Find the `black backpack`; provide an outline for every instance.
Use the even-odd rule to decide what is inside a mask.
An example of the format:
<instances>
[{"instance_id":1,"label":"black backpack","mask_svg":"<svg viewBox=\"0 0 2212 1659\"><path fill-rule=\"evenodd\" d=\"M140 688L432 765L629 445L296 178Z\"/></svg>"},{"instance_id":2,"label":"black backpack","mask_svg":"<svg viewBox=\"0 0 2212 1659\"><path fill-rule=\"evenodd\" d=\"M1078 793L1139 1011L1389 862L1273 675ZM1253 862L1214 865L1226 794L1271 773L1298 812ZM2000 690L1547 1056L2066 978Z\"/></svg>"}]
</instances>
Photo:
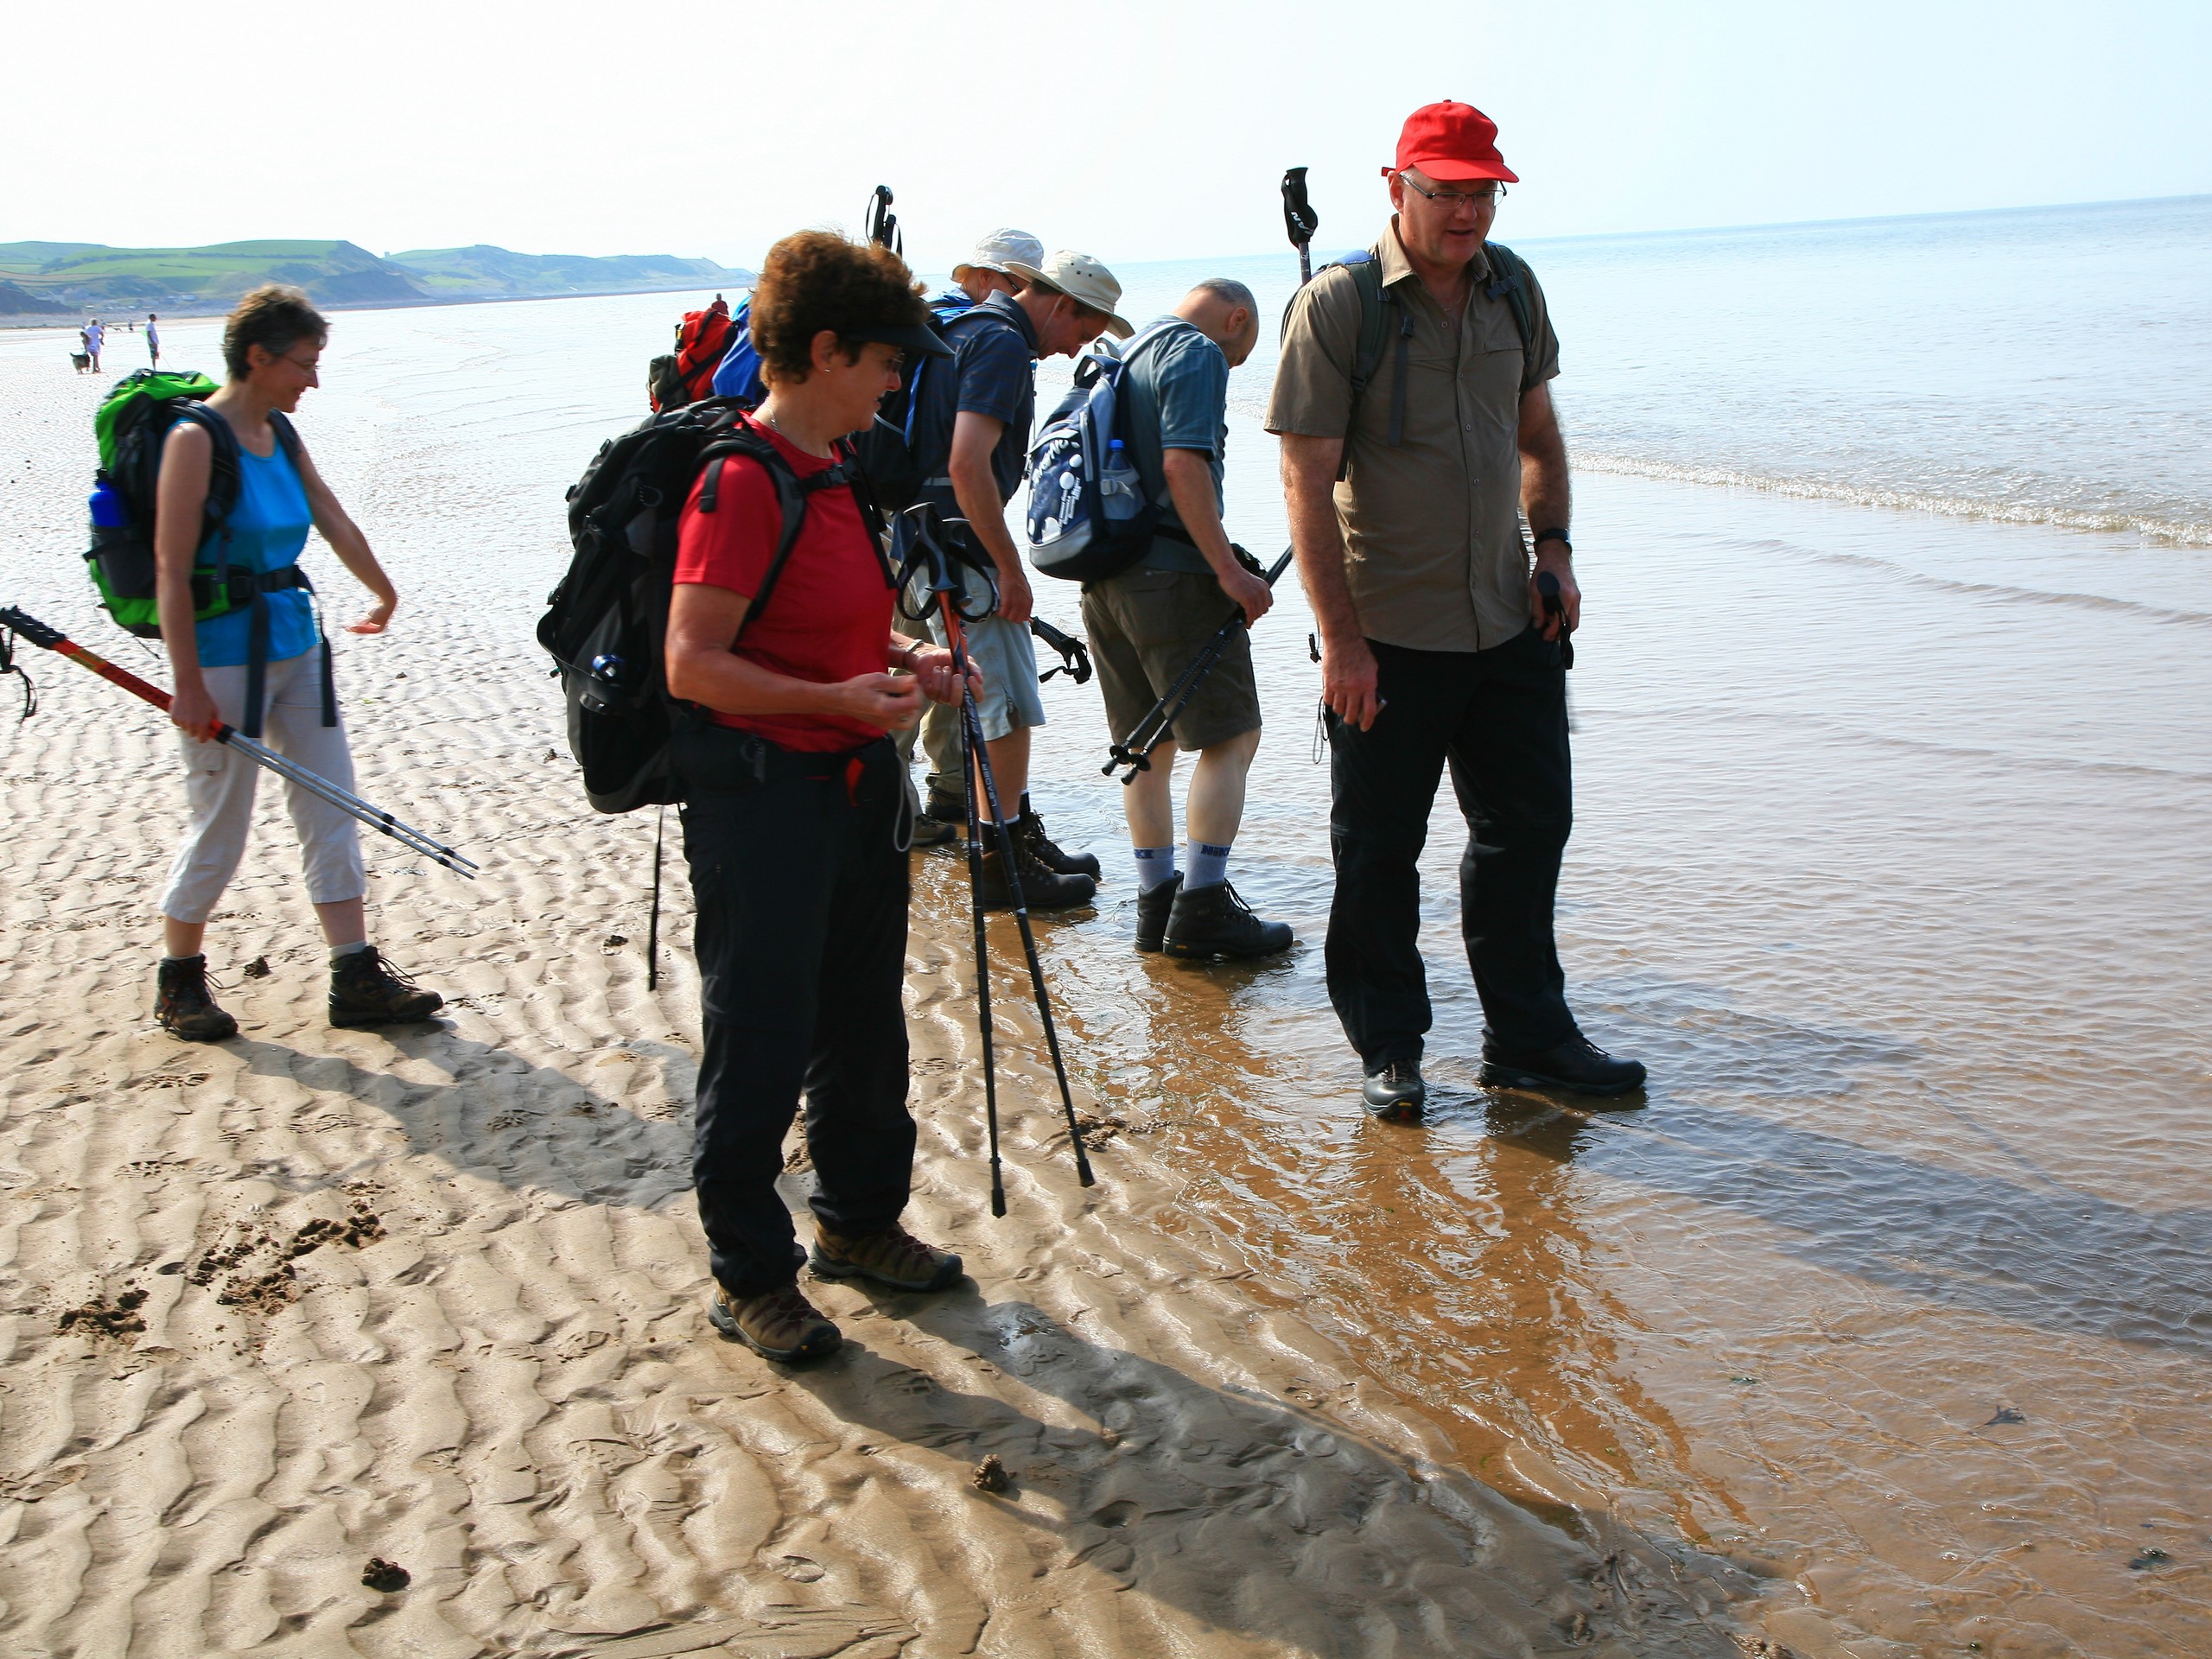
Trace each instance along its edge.
<instances>
[{"instance_id":1,"label":"black backpack","mask_svg":"<svg viewBox=\"0 0 2212 1659\"><path fill-rule=\"evenodd\" d=\"M537 639L553 658L566 699L569 741L591 805L602 813L620 813L680 798L668 751L670 738L688 709L668 695L663 652L676 562L678 520L695 480L707 470L699 510L715 512L722 459L742 454L762 463L775 483L782 511L782 529L775 552L747 613L747 626L763 611L804 525L808 496L824 486L851 486L873 532L878 524L873 502L855 476L849 453L823 472L802 480L773 445L740 424L748 404L738 399L712 398L657 415L605 445L568 496L573 556L537 628Z\"/></svg>"},{"instance_id":2,"label":"black backpack","mask_svg":"<svg viewBox=\"0 0 2212 1659\"><path fill-rule=\"evenodd\" d=\"M951 372L950 363L933 364L926 356L911 359L899 386L883 398L874 423L850 440L870 493L881 509L895 514L915 504L921 497L925 475L912 447L916 397L925 374ZM950 345L951 326L976 313L978 308L957 290L931 301L928 327Z\"/></svg>"}]
</instances>

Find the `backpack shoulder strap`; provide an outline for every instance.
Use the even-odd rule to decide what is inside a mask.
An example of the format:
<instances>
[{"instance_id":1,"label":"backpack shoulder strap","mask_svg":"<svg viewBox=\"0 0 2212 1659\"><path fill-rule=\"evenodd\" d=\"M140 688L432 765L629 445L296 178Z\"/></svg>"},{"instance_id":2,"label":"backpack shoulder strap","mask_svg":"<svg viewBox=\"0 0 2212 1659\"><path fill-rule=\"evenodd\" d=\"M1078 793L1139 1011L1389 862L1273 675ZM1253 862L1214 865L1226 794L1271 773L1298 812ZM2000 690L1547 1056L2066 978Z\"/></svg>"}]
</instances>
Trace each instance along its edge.
<instances>
[{"instance_id":1,"label":"backpack shoulder strap","mask_svg":"<svg viewBox=\"0 0 2212 1659\"><path fill-rule=\"evenodd\" d=\"M288 457L296 467L302 448L296 429L288 416L282 411L271 410L269 417L273 431Z\"/></svg>"},{"instance_id":2,"label":"backpack shoulder strap","mask_svg":"<svg viewBox=\"0 0 2212 1659\"><path fill-rule=\"evenodd\" d=\"M733 457L749 458L763 467L776 488L781 513L781 527L777 547L737 632L739 639L766 606L804 527L808 497L820 488L849 482L841 463L803 480L773 444L740 427L711 442L700 457L702 465L709 469L701 493L699 508L702 512L715 512L722 464Z\"/></svg>"},{"instance_id":3,"label":"backpack shoulder strap","mask_svg":"<svg viewBox=\"0 0 2212 1659\"><path fill-rule=\"evenodd\" d=\"M176 420L189 421L208 433L212 448L210 473L204 514L210 524L224 520L236 503L241 472L238 440L227 420L196 399L181 404L177 409ZM283 429L278 428L281 442Z\"/></svg>"},{"instance_id":4,"label":"backpack shoulder strap","mask_svg":"<svg viewBox=\"0 0 2212 1659\"><path fill-rule=\"evenodd\" d=\"M1351 381L1354 400L1363 393L1378 372L1385 352L1388 334L1387 305L1392 303L1383 287L1380 264L1370 253L1363 251L1339 262L1351 275L1359 300L1361 321Z\"/></svg>"},{"instance_id":5,"label":"backpack shoulder strap","mask_svg":"<svg viewBox=\"0 0 2212 1659\"><path fill-rule=\"evenodd\" d=\"M1529 266L1504 244L1487 243L1484 246L1493 276L1484 289L1485 297L1506 299L1521 340L1525 358L1533 360L1535 351L1535 330L1533 303L1529 293Z\"/></svg>"}]
</instances>

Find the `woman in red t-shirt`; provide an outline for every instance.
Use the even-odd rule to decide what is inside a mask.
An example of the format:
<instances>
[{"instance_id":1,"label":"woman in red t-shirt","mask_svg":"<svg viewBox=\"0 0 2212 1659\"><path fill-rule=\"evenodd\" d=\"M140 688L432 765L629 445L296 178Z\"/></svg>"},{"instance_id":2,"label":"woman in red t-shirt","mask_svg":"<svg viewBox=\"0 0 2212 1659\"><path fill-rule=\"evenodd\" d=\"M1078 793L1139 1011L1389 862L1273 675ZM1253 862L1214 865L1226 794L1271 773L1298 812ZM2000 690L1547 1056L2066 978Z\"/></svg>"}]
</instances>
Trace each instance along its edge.
<instances>
[{"instance_id":1,"label":"woman in red t-shirt","mask_svg":"<svg viewBox=\"0 0 2212 1659\"><path fill-rule=\"evenodd\" d=\"M797 1289L801 1261L823 1278L863 1276L903 1290L939 1290L961 1277L960 1258L922 1243L900 1227L914 1151L902 991L908 907L905 770L887 733L913 724L925 696L955 701L958 685L950 652L893 631L893 582L875 532L841 471L843 437L868 425L910 353L949 354L930 329L918 285L896 256L827 232L799 232L772 248L751 299L751 330L769 392L743 429L766 452L723 459L702 472L682 514L665 659L670 692L704 711L674 739L702 988L703 1044L696 1090L694 1177L717 1287L709 1313L717 1329L779 1361L810 1357L837 1347L840 1333ZM808 1147L817 1179L815 1248L803 1254L776 1181L783 1168L782 1141L804 1092ZM752 613L785 529L773 468L791 474L804 493L802 524L756 616Z\"/></svg>"}]
</instances>

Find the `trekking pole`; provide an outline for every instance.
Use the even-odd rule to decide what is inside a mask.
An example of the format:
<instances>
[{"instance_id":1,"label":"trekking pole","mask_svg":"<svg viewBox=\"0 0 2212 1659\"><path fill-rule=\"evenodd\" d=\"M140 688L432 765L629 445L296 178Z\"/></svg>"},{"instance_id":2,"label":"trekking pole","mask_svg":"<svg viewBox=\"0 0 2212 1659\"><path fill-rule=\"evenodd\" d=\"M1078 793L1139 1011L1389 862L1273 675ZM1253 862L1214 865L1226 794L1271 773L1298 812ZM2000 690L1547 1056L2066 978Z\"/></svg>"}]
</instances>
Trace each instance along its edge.
<instances>
[{"instance_id":1,"label":"trekking pole","mask_svg":"<svg viewBox=\"0 0 2212 1659\"><path fill-rule=\"evenodd\" d=\"M896 215L891 212L894 194L887 186L880 185L875 188L865 213L864 234L869 242L903 257L903 240Z\"/></svg>"},{"instance_id":2,"label":"trekking pole","mask_svg":"<svg viewBox=\"0 0 2212 1659\"><path fill-rule=\"evenodd\" d=\"M991 1150L993 1215L1002 1217L1006 1211L1001 1173L987 981L987 931L983 903L980 806L988 805L996 833L1007 888L1082 1187L1090 1187L1095 1180L1075 1114L1068 1077L1016 862L1013 827L1004 820L972 683L969 678L964 623L990 613L989 607L974 618L964 616L956 597L960 589L950 571L950 556L929 524L936 511L926 505L907 511L915 515L917 554L928 564L925 591L938 604L962 690L962 730L969 872L977 957L979 1002L986 1070L986 1101ZM979 778L982 799L976 798Z\"/></svg>"},{"instance_id":3,"label":"trekking pole","mask_svg":"<svg viewBox=\"0 0 2212 1659\"><path fill-rule=\"evenodd\" d=\"M1063 663L1039 676L1040 685L1059 673L1066 673L1077 686L1085 683L1092 677L1094 671L1085 644L1040 619L1033 616L1028 625L1030 633L1061 657Z\"/></svg>"},{"instance_id":4,"label":"trekking pole","mask_svg":"<svg viewBox=\"0 0 2212 1659\"><path fill-rule=\"evenodd\" d=\"M1560 646L1562 669L1572 670L1574 663L1574 653L1571 638L1572 629L1566 614L1557 575L1549 570L1538 574L1536 583L1547 615L1557 619L1559 625L1558 642Z\"/></svg>"},{"instance_id":5,"label":"trekking pole","mask_svg":"<svg viewBox=\"0 0 2212 1659\"><path fill-rule=\"evenodd\" d=\"M266 769L414 851L469 879L474 879L480 867L454 850L397 819L363 798L327 781L311 771L219 721L214 725L211 738L243 753ZM41 647L51 650L166 712L171 706L171 696L77 644L16 607L0 608L0 626ZM0 648L0 673L22 671L14 667L11 649Z\"/></svg>"},{"instance_id":6,"label":"trekking pole","mask_svg":"<svg viewBox=\"0 0 2212 1659\"><path fill-rule=\"evenodd\" d=\"M1307 168L1297 167L1286 170L1281 185L1285 219L1289 238L1299 252L1301 275L1300 287L1312 279L1309 244L1318 226L1318 214L1308 201L1306 181Z\"/></svg>"},{"instance_id":7,"label":"trekking pole","mask_svg":"<svg viewBox=\"0 0 2212 1659\"><path fill-rule=\"evenodd\" d=\"M1121 781L1128 787L1140 773L1150 770L1150 755L1169 734L1175 719L1179 718L1238 631L1249 626L1243 607L1236 607L1156 704L1121 741L1109 745L1109 759L1102 770L1102 775L1111 775L1118 766L1129 768ZM1271 588L1293 561L1293 551L1288 548L1262 575Z\"/></svg>"}]
</instances>

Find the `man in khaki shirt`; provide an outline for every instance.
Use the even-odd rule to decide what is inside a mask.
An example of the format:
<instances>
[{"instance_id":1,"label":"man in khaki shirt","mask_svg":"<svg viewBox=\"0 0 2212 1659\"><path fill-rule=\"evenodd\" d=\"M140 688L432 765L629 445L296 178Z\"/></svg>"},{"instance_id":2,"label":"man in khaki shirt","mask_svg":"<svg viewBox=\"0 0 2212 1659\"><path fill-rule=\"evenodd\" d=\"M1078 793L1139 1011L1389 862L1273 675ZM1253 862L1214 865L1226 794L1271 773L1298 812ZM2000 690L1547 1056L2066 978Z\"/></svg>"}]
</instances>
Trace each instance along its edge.
<instances>
[{"instance_id":1,"label":"man in khaki shirt","mask_svg":"<svg viewBox=\"0 0 2212 1659\"><path fill-rule=\"evenodd\" d=\"M1463 936L1485 1016L1484 1082L1614 1096L1641 1086L1644 1067L1609 1056L1582 1036L1567 1004L1553 931L1554 895L1573 809L1560 620L1538 601L1536 575L1555 576L1567 632L1579 622L1580 595L1571 564L1567 460L1547 385L1558 372L1558 349L1541 291L1526 269L1484 249L1507 170L1491 121L1468 105L1446 102L1420 109L1406 123L1389 177L1394 220L1372 251L1318 274L1289 308L1267 426L1280 435L1294 545L1323 638L1337 884L1325 956L1332 1001L1367 1073L1363 1100L1378 1117L1413 1118L1426 1102L1419 1061L1432 1018L1420 949L1417 861L1445 762L1471 833L1461 865ZM1364 308L1354 266L1370 259L1381 278L1383 350L1364 389L1355 390ZM1508 288L1521 283L1529 325L1526 346ZM1534 573L1520 519L1535 531Z\"/></svg>"}]
</instances>

